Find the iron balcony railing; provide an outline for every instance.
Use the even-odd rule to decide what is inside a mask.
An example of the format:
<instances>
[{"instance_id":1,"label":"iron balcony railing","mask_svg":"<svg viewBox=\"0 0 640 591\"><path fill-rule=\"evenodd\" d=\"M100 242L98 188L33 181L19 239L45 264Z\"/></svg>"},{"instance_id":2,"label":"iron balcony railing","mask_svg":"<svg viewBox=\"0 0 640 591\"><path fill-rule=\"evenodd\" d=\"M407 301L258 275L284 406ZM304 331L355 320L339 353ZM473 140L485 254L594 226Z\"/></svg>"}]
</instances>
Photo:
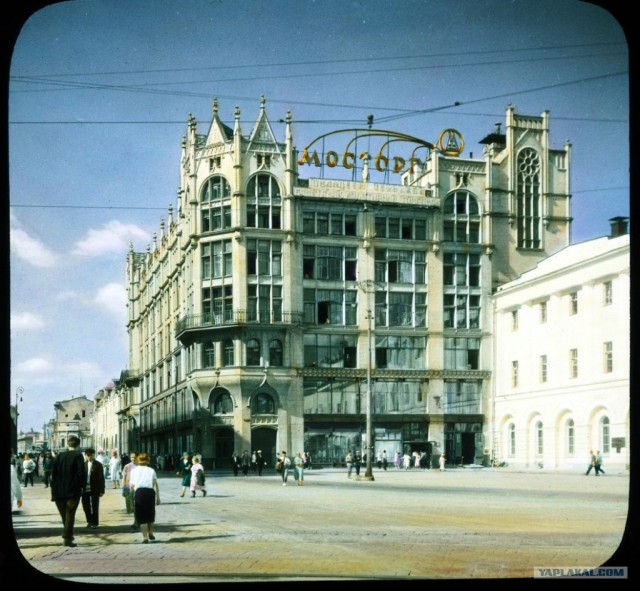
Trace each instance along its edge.
<instances>
[{"instance_id":1,"label":"iron balcony railing","mask_svg":"<svg viewBox=\"0 0 640 591\"><path fill-rule=\"evenodd\" d=\"M249 324L297 325L302 323L302 313L298 312L278 312L274 311L262 312L242 310L235 310L219 314L213 313L190 314L183 317L178 320L176 326L176 334L178 335L187 330Z\"/></svg>"}]
</instances>

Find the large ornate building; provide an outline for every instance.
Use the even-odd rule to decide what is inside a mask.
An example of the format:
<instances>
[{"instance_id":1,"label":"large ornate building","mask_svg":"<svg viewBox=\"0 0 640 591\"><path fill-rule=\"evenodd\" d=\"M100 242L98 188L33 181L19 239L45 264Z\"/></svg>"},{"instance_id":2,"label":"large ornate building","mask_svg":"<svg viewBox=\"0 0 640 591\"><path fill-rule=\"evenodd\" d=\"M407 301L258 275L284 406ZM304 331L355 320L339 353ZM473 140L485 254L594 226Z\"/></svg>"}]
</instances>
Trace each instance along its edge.
<instances>
[{"instance_id":1,"label":"large ornate building","mask_svg":"<svg viewBox=\"0 0 640 591\"><path fill-rule=\"evenodd\" d=\"M277 450L308 451L316 463L339 463L350 449L365 449L365 431L371 430L373 453L421 450L434 454L444 451L453 463L481 463L491 445L490 406L492 402L493 327L492 295L496 289L569 245L571 216L569 174L570 145L551 149L548 116L523 116L508 107L504 132L499 128L482 140L484 154L478 159L462 156L464 137L453 128L437 134L436 142L371 127L327 133L298 151L294 146L291 115L287 112L283 142L276 138L262 99L257 118L248 136L241 129L239 108L235 109L233 129L221 121L216 100L208 132L201 134L191 116L182 145L177 209L172 206L147 252L129 252L127 266L129 366L116 382L120 404L120 446L165 454L199 450L208 466L227 467L233 451L261 449L271 462Z\"/></svg>"}]
</instances>

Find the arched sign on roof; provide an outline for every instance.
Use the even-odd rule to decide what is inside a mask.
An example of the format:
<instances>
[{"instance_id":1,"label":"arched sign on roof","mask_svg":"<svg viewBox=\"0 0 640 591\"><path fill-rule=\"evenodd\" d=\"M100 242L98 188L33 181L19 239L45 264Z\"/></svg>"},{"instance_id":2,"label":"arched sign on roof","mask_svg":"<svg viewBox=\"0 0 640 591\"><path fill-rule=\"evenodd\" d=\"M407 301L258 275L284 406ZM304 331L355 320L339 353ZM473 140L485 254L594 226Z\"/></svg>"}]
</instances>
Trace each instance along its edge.
<instances>
[{"instance_id":1,"label":"arched sign on roof","mask_svg":"<svg viewBox=\"0 0 640 591\"><path fill-rule=\"evenodd\" d=\"M367 179L370 165L381 173L403 174L408 171L422 171L434 149L447 156L458 157L465 146L462 136L456 129L446 129L441 133L437 145L404 133L385 130L361 129L345 129L331 132L318 136L304 148L298 160L298 165L334 168L339 167L354 171L358 168L363 171L363 179ZM332 149L326 149L327 138L342 134L352 135L345 147L341 152ZM390 146L395 143L402 143L413 145L411 152L402 152Z\"/></svg>"}]
</instances>

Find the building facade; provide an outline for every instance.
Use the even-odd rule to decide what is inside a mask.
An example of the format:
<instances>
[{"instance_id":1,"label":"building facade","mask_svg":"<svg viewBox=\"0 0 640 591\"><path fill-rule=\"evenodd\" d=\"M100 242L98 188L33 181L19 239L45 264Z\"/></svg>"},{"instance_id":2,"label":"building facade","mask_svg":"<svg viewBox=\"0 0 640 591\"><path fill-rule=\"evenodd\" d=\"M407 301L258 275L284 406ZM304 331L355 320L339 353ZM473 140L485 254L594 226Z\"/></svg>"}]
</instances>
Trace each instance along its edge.
<instances>
[{"instance_id":1,"label":"building facade","mask_svg":"<svg viewBox=\"0 0 640 591\"><path fill-rule=\"evenodd\" d=\"M59 401L54 404L55 418L53 423L54 427L49 444L49 448L54 451L63 451L66 449L69 436L74 435L80 439L80 447L84 448L93 446L93 436L91 426L91 420L93 409L93 402L84 396L79 396L69 399Z\"/></svg>"},{"instance_id":2,"label":"building facade","mask_svg":"<svg viewBox=\"0 0 640 591\"><path fill-rule=\"evenodd\" d=\"M569 244L571 219L569 173L570 145L552 150L549 139L549 116L521 116L508 107L504 134L498 129L483 139L483 158L462 157L464 137L454 129L445 130L434 143L396 132L371 129L340 130L318 137L301 151L294 148L291 115L287 112L283 142L275 137L263 97L253 129L245 136L236 107L233 128L220 120L216 100L207 134L198 134L196 120L190 116L182 143L177 208L171 206L147 252L129 252L127 263L129 365L117 383L122 446L166 454L199 451L209 467L227 468L233 451L261 449L271 466L277 450L308 451L316 464L340 464L349 450L365 450L366 415L372 416L372 451L445 453L451 463L478 463L486 459L491 442L490 408L492 400L493 327L492 292Z\"/></svg>"},{"instance_id":3,"label":"building facade","mask_svg":"<svg viewBox=\"0 0 640 591\"><path fill-rule=\"evenodd\" d=\"M495 295L495 340L496 344L494 412L495 446L498 462L517 467L540 467L556 469L587 469L591 450L603 453L603 469L624 470L629 468L630 418L630 346L630 243L624 219L613 218L612 235L572 245L543 261L517 279L500 287Z\"/></svg>"}]
</instances>

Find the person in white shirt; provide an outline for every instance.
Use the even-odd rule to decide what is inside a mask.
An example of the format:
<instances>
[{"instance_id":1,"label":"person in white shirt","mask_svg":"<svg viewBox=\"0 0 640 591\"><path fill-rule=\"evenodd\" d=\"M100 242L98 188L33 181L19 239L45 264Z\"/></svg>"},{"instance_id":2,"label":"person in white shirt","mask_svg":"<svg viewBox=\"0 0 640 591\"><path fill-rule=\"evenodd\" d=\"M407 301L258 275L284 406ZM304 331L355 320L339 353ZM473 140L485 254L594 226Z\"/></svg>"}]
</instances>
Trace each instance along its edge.
<instances>
[{"instance_id":1,"label":"person in white shirt","mask_svg":"<svg viewBox=\"0 0 640 591\"><path fill-rule=\"evenodd\" d=\"M153 530L156 514L155 506L160 504L160 497L157 476L155 470L149 466L150 462L149 453L143 452L137 455L137 464L135 468L131 473L129 479L129 486L134 498L134 509L135 521L140 527L143 537L143 543L149 543L150 540L156 540L153 534Z\"/></svg>"},{"instance_id":2,"label":"person in white shirt","mask_svg":"<svg viewBox=\"0 0 640 591\"><path fill-rule=\"evenodd\" d=\"M109 462L109 468L110 478L112 482L112 488L116 489L120 488L121 470L121 460L119 456L117 451L113 450L112 456Z\"/></svg>"},{"instance_id":3,"label":"person in white shirt","mask_svg":"<svg viewBox=\"0 0 640 591\"><path fill-rule=\"evenodd\" d=\"M17 504L18 509L22 507L22 490L19 479L17 474L16 467L13 462L10 466L10 478L11 486L12 504L11 508L14 509L14 503Z\"/></svg>"}]
</instances>

